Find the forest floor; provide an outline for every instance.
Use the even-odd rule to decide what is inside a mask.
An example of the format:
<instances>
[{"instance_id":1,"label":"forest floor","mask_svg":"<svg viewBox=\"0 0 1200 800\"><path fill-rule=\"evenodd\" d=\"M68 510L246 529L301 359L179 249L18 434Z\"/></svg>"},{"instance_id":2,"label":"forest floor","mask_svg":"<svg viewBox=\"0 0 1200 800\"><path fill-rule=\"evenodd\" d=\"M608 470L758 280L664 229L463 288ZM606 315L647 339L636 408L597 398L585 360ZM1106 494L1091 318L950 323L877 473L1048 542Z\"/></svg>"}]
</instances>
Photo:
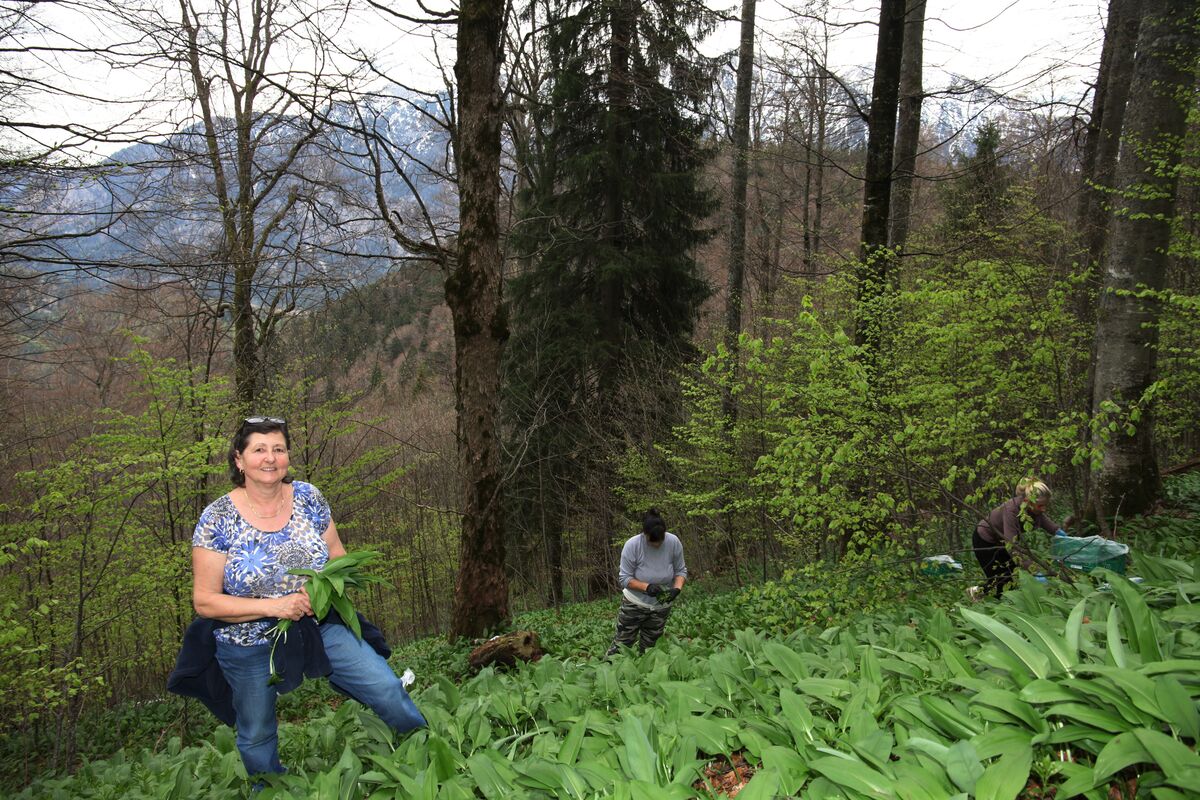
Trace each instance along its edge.
<instances>
[{"instance_id":1,"label":"forest floor","mask_svg":"<svg viewBox=\"0 0 1200 800\"><path fill-rule=\"evenodd\" d=\"M309 682L281 701L281 754L291 772L272 781L257 797L583 798L772 797L1029 798L1195 797L1200 781L1200 631L1200 481L1180 477L1163 512L1125 527L1138 584L1107 570L1041 583L1025 576L1001 601L967 602L963 590L973 575L929 576L901 554L883 554L830 571L819 565L786 573L780 580L732 591L706 592L701 581L687 587L659 644L647 653L602 657L612 638L616 599L519 615L512 627L538 631L546 657L515 669L465 674L470 644L427 638L397 648L392 666L417 674L411 692L430 727L398 738L372 714L332 692L325 681ZM86 763L72 774L39 777L18 791L17 797L230 797L247 791L231 729L211 724L202 708L173 700L113 711L107 718L109 741L123 744Z\"/></svg>"}]
</instances>

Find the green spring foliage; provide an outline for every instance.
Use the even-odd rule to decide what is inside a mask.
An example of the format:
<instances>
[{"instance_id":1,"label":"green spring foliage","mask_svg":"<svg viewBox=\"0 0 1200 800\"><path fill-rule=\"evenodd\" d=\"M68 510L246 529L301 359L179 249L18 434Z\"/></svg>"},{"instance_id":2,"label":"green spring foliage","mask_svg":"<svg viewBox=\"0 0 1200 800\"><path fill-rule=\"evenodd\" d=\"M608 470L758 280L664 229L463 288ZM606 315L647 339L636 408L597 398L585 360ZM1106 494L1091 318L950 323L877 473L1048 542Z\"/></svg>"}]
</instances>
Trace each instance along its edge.
<instances>
[{"instance_id":1,"label":"green spring foliage","mask_svg":"<svg viewBox=\"0 0 1200 800\"><path fill-rule=\"evenodd\" d=\"M831 541L842 551L874 549L884 542L935 552L961 545L987 510L1010 496L1023 475L1041 475L1054 486L1058 518L1073 510L1083 516L1085 476L1100 456L1093 435L1103 444L1112 433L1138 425L1152 402L1176 438L1162 437L1166 457L1189 446L1184 430L1200 412L1196 391L1200 362L1188 347L1196 328L1194 307L1182 300L1164 310L1164 346L1168 352L1161 378L1141 399L1122 405L1108 402L1096 417L1085 411L1088 327L1080 324L1071 305L1078 278L1055 279L1036 263L977 260L962 265L953 274L919 273L882 299L885 343L871 367L846 332L853 285L830 278L791 318L765 321L756 333L741 336L738 370L723 345L698 369L680 378L689 416L650 452L630 449L622 463L623 495L633 507L655 500L674 518L686 515L705 522L732 514L741 540L771 536L793 563L828 556ZM721 406L725 390L739 400L739 414L731 426Z\"/></svg>"},{"instance_id":2,"label":"green spring foliage","mask_svg":"<svg viewBox=\"0 0 1200 800\"><path fill-rule=\"evenodd\" d=\"M0 736L11 756L0 771L7 776L71 762L74 751L105 756L136 734L137 726L107 726L101 713L112 701L157 695L176 656L182 631L192 617L190 553L193 527L205 505L228 490L225 456L233 423L242 416L225 382L202 380L199 372L137 350L127 359L137 379L124 411L102 409L90 422L86 432L43 467L17 474L14 499L0 509L0 609L9 623L0 636ZM338 396L313 401L311 383L297 381L261 403L289 420L295 477L315 482L339 510L363 505L405 469L398 465L399 444L363 445L359 422L351 420L354 397ZM180 732L208 729L175 705L154 704L158 713L171 713ZM340 517L342 536L355 536L355 520ZM353 436L354 448L337 446L346 436ZM77 421L63 420L65 430Z\"/></svg>"}]
</instances>

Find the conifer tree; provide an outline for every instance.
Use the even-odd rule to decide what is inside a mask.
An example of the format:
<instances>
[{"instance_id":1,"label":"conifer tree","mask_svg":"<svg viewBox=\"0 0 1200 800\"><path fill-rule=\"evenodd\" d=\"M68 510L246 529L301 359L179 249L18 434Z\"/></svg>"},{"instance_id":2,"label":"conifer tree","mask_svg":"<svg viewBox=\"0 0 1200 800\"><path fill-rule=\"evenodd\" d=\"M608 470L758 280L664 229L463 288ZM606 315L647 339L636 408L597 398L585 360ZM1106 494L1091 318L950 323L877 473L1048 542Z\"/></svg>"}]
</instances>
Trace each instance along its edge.
<instances>
[{"instance_id":1,"label":"conifer tree","mask_svg":"<svg viewBox=\"0 0 1200 800\"><path fill-rule=\"evenodd\" d=\"M942 232L948 242L969 245L971 252L981 256L989 247L988 236L1003 228L1010 227L1013 201L1010 192L1014 182L1012 172L1001 160L1002 131L994 120L985 120L971 136L971 151L957 162L957 177L942 184L941 197L945 213Z\"/></svg>"},{"instance_id":2,"label":"conifer tree","mask_svg":"<svg viewBox=\"0 0 1200 800\"><path fill-rule=\"evenodd\" d=\"M543 41L550 77L530 113L537 136L523 165L521 211L513 236L514 249L525 269L511 284L513 334L507 379L510 441L534 469L516 469L511 494L536 503L541 510L575 508L583 477L604 476L605 448L618 439L626 379L651 357L683 358L700 303L708 293L692 252L711 236L704 222L713 209L713 198L701 183L700 170L706 158L701 105L714 75L713 65L696 51L695 43L714 27L715 15L701 3L639 0L552 0ZM606 592L611 570L612 506L607 492L591 493L598 520L589 545L595 555L589 593ZM556 537L564 521L551 518L540 525ZM536 477L548 472L556 477L553 489Z\"/></svg>"}]
</instances>

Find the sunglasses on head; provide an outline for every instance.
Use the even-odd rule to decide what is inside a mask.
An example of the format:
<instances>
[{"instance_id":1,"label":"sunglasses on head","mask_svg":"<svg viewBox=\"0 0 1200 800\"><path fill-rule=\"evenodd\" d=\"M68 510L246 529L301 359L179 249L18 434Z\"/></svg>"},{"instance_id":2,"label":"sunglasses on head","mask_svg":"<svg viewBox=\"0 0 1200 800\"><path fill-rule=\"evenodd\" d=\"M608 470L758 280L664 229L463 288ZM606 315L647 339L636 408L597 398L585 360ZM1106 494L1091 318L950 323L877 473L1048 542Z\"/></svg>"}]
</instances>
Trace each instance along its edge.
<instances>
[{"instance_id":1,"label":"sunglasses on head","mask_svg":"<svg viewBox=\"0 0 1200 800\"><path fill-rule=\"evenodd\" d=\"M286 420L277 417L261 416L253 416L251 417L244 418L243 423L253 425L267 423L278 424L276 425L286 426Z\"/></svg>"}]
</instances>

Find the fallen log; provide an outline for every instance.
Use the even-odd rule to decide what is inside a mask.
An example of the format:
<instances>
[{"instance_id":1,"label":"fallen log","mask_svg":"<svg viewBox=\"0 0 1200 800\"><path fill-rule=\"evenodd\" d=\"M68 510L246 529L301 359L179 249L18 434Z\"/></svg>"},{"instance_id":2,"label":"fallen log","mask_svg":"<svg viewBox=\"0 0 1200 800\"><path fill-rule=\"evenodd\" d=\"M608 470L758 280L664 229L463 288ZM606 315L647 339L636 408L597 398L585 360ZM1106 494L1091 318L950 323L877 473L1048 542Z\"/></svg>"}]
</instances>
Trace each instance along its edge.
<instances>
[{"instance_id":1,"label":"fallen log","mask_svg":"<svg viewBox=\"0 0 1200 800\"><path fill-rule=\"evenodd\" d=\"M1195 459L1160 470L1160 475L1166 476L1183 473L1200 467L1200 458L1193 458Z\"/></svg>"},{"instance_id":2,"label":"fallen log","mask_svg":"<svg viewBox=\"0 0 1200 800\"><path fill-rule=\"evenodd\" d=\"M487 666L496 666L513 667L517 661L536 661L544 655L538 636L535 631L525 630L494 637L472 650L468 659L471 670L477 672Z\"/></svg>"}]
</instances>

